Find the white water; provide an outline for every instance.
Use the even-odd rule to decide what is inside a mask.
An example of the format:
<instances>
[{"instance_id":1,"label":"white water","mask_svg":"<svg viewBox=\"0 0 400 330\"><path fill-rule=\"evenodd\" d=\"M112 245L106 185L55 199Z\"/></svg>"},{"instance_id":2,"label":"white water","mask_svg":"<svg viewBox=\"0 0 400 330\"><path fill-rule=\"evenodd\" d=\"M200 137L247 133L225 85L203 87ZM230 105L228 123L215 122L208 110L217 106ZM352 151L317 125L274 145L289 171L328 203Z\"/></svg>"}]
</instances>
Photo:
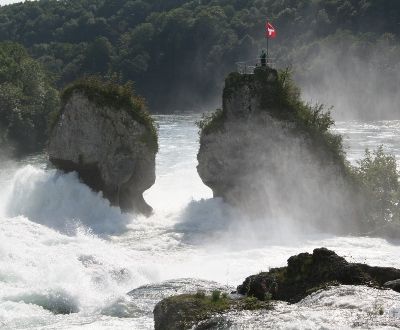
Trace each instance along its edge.
<instances>
[{"instance_id":1,"label":"white water","mask_svg":"<svg viewBox=\"0 0 400 330\"><path fill-rule=\"evenodd\" d=\"M203 185L196 172L198 141L197 129L194 122L200 118L196 115L157 116L160 127L160 151L157 161L157 182L145 195L146 200L155 208L155 214L149 218L121 214L119 210L80 183L74 174L64 175L46 167L45 156L27 159L18 163L2 161L0 167L0 329L149 329L153 327L152 310L156 302L165 296L206 287L224 287L228 290L241 283L246 276L276 266L283 266L289 256L323 246L333 249L348 260L384 266L400 267L400 254L399 243L374 238L334 237L328 235L298 236L293 228L271 228L267 218L262 223L248 220L218 199L212 199L211 191ZM400 327L400 295L390 291L379 292L369 288L342 287L314 295L295 305L280 304L273 313L245 313L229 316L222 321L220 329L229 327L238 329L283 328L297 329L316 328L333 329L350 327L391 328ZM363 124L354 122L338 124L337 130L345 135L349 159L353 161L361 157L365 147L374 148L381 143L400 158L400 121Z\"/></svg>"}]
</instances>

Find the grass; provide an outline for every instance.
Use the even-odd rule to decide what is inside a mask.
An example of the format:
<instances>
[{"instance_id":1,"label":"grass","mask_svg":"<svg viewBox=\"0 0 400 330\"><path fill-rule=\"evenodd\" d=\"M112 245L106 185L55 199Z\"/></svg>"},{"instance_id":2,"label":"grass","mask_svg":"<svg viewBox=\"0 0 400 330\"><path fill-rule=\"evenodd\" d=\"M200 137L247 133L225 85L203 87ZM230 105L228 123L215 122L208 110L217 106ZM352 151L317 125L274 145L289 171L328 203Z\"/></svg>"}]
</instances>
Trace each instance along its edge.
<instances>
[{"instance_id":1,"label":"grass","mask_svg":"<svg viewBox=\"0 0 400 330\"><path fill-rule=\"evenodd\" d=\"M133 119L146 127L148 132L142 139L150 148L156 152L158 151L158 136L156 126L153 119L147 109L143 98L135 95L132 83L120 84L112 80L106 80L97 76L91 76L77 80L65 88L61 95L61 101L62 105L61 109L63 109L73 94L77 92L82 93L92 102L96 104L100 108L109 107L118 111L126 111ZM53 120L55 124L59 119L63 110L61 110Z\"/></svg>"},{"instance_id":2,"label":"grass","mask_svg":"<svg viewBox=\"0 0 400 330\"><path fill-rule=\"evenodd\" d=\"M213 302L218 302L221 298L221 291L216 290L215 289L212 293L211 297Z\"/></svg>"}]
</instances>

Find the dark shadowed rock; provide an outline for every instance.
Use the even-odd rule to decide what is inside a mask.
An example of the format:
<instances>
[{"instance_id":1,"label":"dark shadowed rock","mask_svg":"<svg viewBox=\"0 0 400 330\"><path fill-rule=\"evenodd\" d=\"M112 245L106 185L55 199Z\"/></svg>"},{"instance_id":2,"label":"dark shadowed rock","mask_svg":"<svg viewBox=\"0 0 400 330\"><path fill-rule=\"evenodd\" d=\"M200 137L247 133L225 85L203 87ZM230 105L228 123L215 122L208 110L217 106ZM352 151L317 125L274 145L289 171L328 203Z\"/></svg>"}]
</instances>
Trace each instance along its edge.
<instances>
[{"instance_id":1,"label":"dark shadowed rock","mask_svg":"<svg viewBox=\"0 0 400 330\"><path fill-rule=\"evenodd\" d=\"M289 258L287 267L275 268L269 271L248 277L243 284L238 287L238 293L250 296L254 296L262 301L267 297L276 300L281 300L289 302L297 302L309 294L317 290L333 285L345 284L346 285L365 285L379 287L397 287L398 282L388 282L395 280L400 279L400 269L384 267L372 267L368 265L356 263L349 263L344 258L337 255L336 253L325 248L321 248L313 250L313 254L303 253Z\"/></svg>"},{"instance_id":2,"label":"dark shadowed rock","mask_svg":"<svg viewBox=\"0 0 400 330\"><path fill-rule=\"evenodd\" d=\"M400 279L396 279L398 280L390 281L386 282L384 285L384 286L393 290L400 293Z\"/></svg>"},{"instance_id":3,"label":"dark shadowed rock","mask_svg":"<svg viewBox=\"0 0 400 330\"><path fill-rule=\"evenodd\" d=\"M325 248L314 249L313 254L305 253L290 257L286 267L276 268L248 277L238 288L238 293L245 296L235 295L235 299L225 296L215 300L203 294L187 295L179 295L167 298L159 302L155 307L154 312L155 330L218 329L229 329L229 323L226 317L226 313L247 310L270 309L274 306L272 300L280 300L292 303L297 302L312 293L322 289L327 289L334 285L364 285L384 289L392 289L400 293L400 269L385 267L374 267L364 264L350 263L332 251Z\"/></svg>"},{"instance_id":4,"label":"dark shadowed rock","mask_svg":"<svg viewBox=\"0 0 400 330\"><path fill-rule=\"evenodd\" d=\"M155 157L157 150L157 138L153 122L144 109L139 99L135 99L125 87L100 82L95 79L76 83L64 92L62 111L51 134L48 150L50 160L57 168L67 172L74 171L78 172L80 179L95 191L102 191L104 197L108 199L113 205L120 206L123 211L136 211L148 215L153 209L143 200L143 192L151 187L155 181Z\"/></svg>"}]
</instances>

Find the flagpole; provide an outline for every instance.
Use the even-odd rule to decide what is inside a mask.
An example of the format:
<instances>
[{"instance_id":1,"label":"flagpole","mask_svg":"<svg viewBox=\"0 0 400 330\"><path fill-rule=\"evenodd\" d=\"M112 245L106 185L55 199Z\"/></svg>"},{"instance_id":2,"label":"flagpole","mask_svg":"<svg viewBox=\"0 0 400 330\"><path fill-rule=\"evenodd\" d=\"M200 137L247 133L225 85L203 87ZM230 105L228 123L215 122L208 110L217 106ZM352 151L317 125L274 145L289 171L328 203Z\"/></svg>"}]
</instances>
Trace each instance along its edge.
<instances>
[{"instance_id":1,"label":"flagpole","mask_svg":"<svg viewBox=\"0 0 400 330\"><path fill-rule=\"evenodd\" d=\"M266 30L267 34L266 32L267 42L267 64L266 62L267 66L269 62L269 37L268 26L269 20L267 17L267 32Z\"/></svg>"}]
</instances>

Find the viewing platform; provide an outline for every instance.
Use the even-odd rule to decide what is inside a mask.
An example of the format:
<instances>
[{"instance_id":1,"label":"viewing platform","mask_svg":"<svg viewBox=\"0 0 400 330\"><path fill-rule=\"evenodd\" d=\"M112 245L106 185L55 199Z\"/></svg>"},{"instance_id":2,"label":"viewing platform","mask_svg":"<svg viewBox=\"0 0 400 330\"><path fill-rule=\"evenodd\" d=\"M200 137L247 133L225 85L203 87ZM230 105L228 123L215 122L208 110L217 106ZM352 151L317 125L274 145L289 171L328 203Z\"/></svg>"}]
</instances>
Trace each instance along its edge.
<instances>
[{"instance_id":1,"label":"viewing platform","mask_svg":"<svg viewBox=\"0 0 400 330\"><path fill-rule=\"evenodd\" d=\"M263 64L261 58L254 58L256 59L252 59L245 61L236 62L237 70L238 73L243 74L254 74L254 70L258 67L265 66L273 67L275 65L274 60L275 59L270 58L266 58L264 63Z\"/></svg>"}]
</instances>

